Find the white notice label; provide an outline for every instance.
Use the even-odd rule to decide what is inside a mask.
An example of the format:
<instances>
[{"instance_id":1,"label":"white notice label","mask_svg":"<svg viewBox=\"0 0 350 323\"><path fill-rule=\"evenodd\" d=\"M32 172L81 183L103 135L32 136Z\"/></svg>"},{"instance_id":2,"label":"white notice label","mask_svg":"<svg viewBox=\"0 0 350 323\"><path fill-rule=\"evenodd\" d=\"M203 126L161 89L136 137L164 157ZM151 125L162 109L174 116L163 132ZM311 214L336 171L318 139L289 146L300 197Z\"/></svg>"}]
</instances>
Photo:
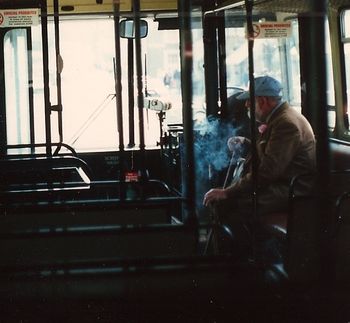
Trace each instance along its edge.
<instances>
[{"instance_id":1,"label":"white notice label","mask_svg":"<svg viewBox=\"0 0 350 323\"><path fill-rule=\"evenodd\" d=\"M0 27L25 27L39 24L39 9L35 8L30 9L0 10Z\"/></svg>"},{"instance_id":2,"label":"white notice label","mask_svg":"<svg viewBox=\"0 0 350 323\"><path fill-rule=\"evenodd\" d=\"M265 22L261 23L253 23L253 37L254 39L265 38L286 38L291 36L291 22Z\"/></svg>"}]
</instances>

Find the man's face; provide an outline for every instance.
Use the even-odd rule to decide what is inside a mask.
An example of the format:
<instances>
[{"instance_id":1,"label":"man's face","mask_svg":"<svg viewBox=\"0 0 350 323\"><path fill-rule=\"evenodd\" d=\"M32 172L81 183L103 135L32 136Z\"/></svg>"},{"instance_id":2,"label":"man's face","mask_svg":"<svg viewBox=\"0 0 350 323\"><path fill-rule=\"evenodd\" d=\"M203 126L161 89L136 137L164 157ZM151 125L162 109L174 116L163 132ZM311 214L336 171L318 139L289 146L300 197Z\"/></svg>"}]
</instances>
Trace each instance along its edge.
<instances>
[{"instance_id":1,"label":"man's face","mask_svg":"<svg viewBox=\"0 0 350 323\"><path fill-rule=\"evenodd\" d=\"M264 122L265 119L267 115L266 113L267 103L266 97L256 97L255 100L255 115L256 121L260 122ZM246 103L246 107L249 109L251 105L250 102L250 100L247 100Z\"/></svg>"}]
</instances>

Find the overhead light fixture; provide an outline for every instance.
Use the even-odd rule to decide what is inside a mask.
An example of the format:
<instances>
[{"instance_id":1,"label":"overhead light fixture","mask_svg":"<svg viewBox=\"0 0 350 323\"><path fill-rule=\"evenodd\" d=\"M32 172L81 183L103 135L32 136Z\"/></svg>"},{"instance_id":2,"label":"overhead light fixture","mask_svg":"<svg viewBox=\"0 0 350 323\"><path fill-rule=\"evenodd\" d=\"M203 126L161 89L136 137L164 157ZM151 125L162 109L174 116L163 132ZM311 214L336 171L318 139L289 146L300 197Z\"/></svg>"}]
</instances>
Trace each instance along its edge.
<instances>
[{"instance_id":1,"label":"overhead light fixture","mask_svg":"<svg viewBox=\"0 0 350 323\"><path fill-rule=\"evenodd\" d=\"M64 5L66 6L61 6L61 11L68 12L74 11L74 6L68 5Z\"/></svg>"}]
</instances>

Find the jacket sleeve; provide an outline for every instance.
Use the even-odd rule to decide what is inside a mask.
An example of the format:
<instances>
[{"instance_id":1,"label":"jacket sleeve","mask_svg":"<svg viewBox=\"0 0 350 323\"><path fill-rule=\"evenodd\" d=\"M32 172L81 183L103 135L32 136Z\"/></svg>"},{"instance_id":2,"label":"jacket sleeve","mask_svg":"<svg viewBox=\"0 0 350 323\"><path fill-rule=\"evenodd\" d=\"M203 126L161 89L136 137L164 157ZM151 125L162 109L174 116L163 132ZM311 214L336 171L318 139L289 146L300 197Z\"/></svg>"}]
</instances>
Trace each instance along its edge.
<instances>
[{"instance_id":1,"label":"jacket sleeve","mask_svg":"<svg viewBox=\"0 0 350 323\"><path fill-rule=\"evenodd\" d=\"M269 131L267 131L257 143L257 149L259 158L258 177L258 186L265 186L272 182L283 179L286 169L296 154L297 151L300 146L301 135L297 125L286 120L280 120L281 122L271 125ZM235 183L227 188L228 196L232 195L238 192L246 192L252 190L252 176L251 172L249 172Z\"/></svg>"}]
</instances>

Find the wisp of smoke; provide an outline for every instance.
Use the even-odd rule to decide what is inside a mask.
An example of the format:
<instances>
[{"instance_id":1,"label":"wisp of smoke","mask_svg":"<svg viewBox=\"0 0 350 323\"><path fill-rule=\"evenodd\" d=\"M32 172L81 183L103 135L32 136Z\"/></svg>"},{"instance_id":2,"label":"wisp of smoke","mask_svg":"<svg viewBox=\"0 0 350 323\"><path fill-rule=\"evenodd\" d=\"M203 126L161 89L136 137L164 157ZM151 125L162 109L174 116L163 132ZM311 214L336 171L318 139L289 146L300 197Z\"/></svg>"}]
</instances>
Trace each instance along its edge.
<instances>
[{"instance_id":1,"label":"wisp of smoke","mask_svg":"<svg viewBox=\"0 0 350 323\"><path fill-rule=\"evenodd\" d=\"M227 122L220 121L218 118L212 117L208 117L208 118L194 126L194 140L196 176L196 186L197 196L196 203L199 214L203 211L202 200L206 191L213 187L221 187L224 183L226 171L230 164L232 155L232 153L228 148L227 143L228 139L236 134L236 130L232 125Z\"/></svg>"}]
</instances>

